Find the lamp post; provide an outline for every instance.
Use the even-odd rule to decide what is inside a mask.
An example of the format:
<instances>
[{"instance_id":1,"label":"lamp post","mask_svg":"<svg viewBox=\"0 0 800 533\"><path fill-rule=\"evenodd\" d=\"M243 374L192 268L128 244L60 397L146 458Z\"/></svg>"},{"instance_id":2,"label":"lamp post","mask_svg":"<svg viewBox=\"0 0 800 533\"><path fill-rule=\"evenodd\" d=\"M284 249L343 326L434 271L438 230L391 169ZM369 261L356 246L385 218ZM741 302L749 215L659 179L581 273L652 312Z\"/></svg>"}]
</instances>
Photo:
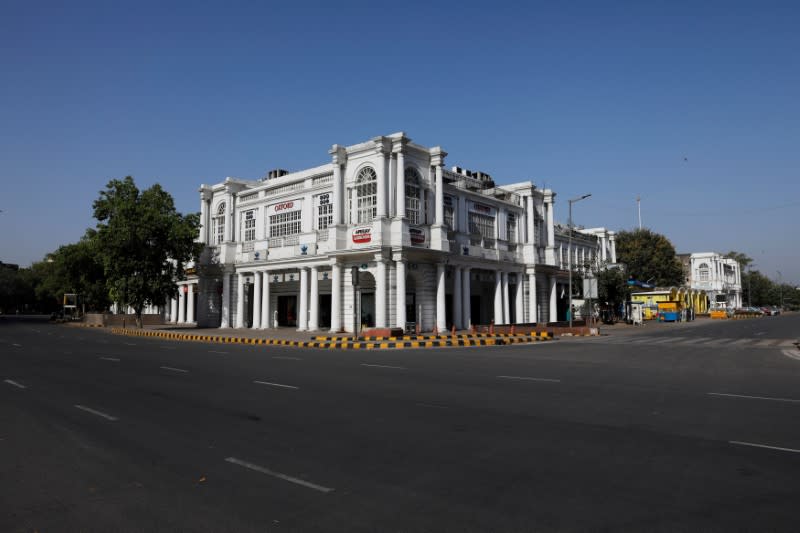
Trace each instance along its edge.
<instances>
[{"instance_id":1,"label":"lamp post","mask_svg":"<svg viewBox=\"0 0 800 533\"><path fill-rule=\"evenodd\" d=\"M569 221L568 226L569 230L568 243L568 260L569 282L569 299L568 303L569 323L569 327L572 328L573 324L572 297L572 251L571 247L572 243L572 204L585 199L591 196L591 193L568 200L569 208Z\"/></svg>"},{"instance_id":2,"label":"lamp post","mask_svg":"<svg viewBox=\"0 0 800 533\"><path fill-rule=\"evenodd\" d=\"M753 267L757 265L751 263L751 264L748 265L748 307L752 307L751 281Z\"/></svg>"},{"instance_id":3,"label":"lamp post","mask_svg":"<svg viewBox=\"0 0 800 533\"><path fill-rule=\"evenodd\" d=\"M779 282L778 280L779 285L780 303L781 310L782 312L783 304L782 281L782 274L780 271L776 271L779 277Z\"/></svg>"}]
</instances>

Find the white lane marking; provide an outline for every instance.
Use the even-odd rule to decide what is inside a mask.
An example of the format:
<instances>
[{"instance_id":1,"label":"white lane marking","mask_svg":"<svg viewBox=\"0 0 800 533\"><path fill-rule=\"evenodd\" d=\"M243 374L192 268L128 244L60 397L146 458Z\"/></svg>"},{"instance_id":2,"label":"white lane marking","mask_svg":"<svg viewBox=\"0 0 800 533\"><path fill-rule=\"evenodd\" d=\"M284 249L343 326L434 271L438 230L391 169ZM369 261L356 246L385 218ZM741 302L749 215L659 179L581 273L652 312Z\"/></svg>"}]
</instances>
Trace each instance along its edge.
<instances>
[{"instance_id":1,"label":"white lane marking","mask_svg":"<svg viewBox=\"0 0 800 533\"><path fill-rule=\"evenodd\" d=\"M209 353L220 354L227 354L230 352L225 351L221 351L209 350Z\"/></svg>"},{"instance_id":2,"label":"white lane marking","mask_svg":"<svg viewBox=\"0 0 800 533\"><path fill-rule=\"evenodd\" d=\"M260 381L257 380L253 383L264 385L282 388L293 389L299 389L299 387L295 386L288 385L270 382Z\"/></svg>"},{"instance_id":3,"label":"white lane marking","mask_svg":"<svg viewBox=\"0 0 800 533\"><path fill-rule=\"evenodd\" d=\"M753 396L747 395L743 395L724 393L719 393L709 392L708 395L713 396L727 397L748 399L765 400L784 402L793 403L800 403L800 399L795 399L772 397Z\"/></svg>"},{"instance_id":4,"label":"white lane marking","mask_svg":"<svg viewBox=\"0 0 800 533\"><path fill-rule=\"evenodd\" d=\"M73 406L84 411L106 419L112 421L117 421L118 418L94 409L77 404Z\"/></svg>"},{"instance_id":5,"label":"white lane marking","mask_svg":"<svg viewBox=\"0 0 800 533\"><path fill-rule=\"evenodd\" d=\"M754 335L761 336L761 335L765 335L766 332L757 332L755 333L754 334Z\"/></svg>"},{"instance_id":6,"label":"white lane marking","mask_svg":"<svg viewBox=\"0 0 800 533\"><path fill-rule=\"evenodd\" d=\"M103 360L115 362L120 362L120 358L112 357L99 357L100 360Z\"/></svg>"},{"instance_id":7,"label":"white lane marking","mask_svg":"<svg viewBox=\"0 0 800 533\"><path fill-rule=\"evenodd\" d=\"M529 377L521 376L509 376L501 375L496 377L500 379L521 380L527 381L548 382L560 383L561 381L560 379L544 378Z\"/></svg>"},{"instance_id":8,"label":"white lane marking","mask_svg":"<svg viewBox=\"0 0 800 533\"><path fill-rule=\"evenodd\" d=\"M19 383L10 379L5 379L4 382L11 385L21 389L24 389L28 388L26 386Z\"/></svg>"},{"instance_id":9,"label":"white lane marking","mask_svg":"<svg viewBox=\"0 0 800 533\"><path fill-rule=\"evenodd\" d=\"M784 340L781 342L776 346L783 347L790 347L795 345L798 341L796 340Z\"/></svg>"},{"instance_id":10,"label":"white lane marking","mask_svg":"<svg viewBox=\"0 0 800 533\"><path fill-rule=\"evenodd\" d=\"M295 477L280 473L258 465L232 457L228 457L224 461L234 464L271 476L299 485L315 490L326 493L334 491L335 489L315 484Z\"/></svg>"},{"instance_id":11,"label":"white lane marking","mask_svg":"<svg viewBox=\"0 0 800 533\"><path fill-rule=\"evenodd\" d=\"M188 370L166 366L160 366L161 369L167 370L175 372L187 373L190 371Z\"/></svg>"},{"instance_id":12,"label":"white lane marking","mask_svg":"<svg viewBox=\"0 0 800 533\"><path fill-rule=\"evenodd\" d=\"M752 342L752 339L748 338L745 338L741 339L735 340L729 343L729 345L733 346L734 345L741 345L746 344Z\"/></svg>"},{"instance_id":13,"label":"white lane marking","mask_svg":"<svg viewBox=\"0 0 800 533\"><path fill-rule=\"evenodd\" d=\"M372 364L362 363L361 366L370 367L380 368L395 369L406 369L406 367L398 366L384 365L376 364Z\"/></svg>"},{"instance_id":14,"label":"white lane marking","mask_svg":"<svg viewBox=\"0 0 800 533\"><path fill-rule=\"evenodd\" d=\"M166 350L174 350L177 348L175 347L162 346L159 348Z\"/></svg>"},{"instance_id":15,"label":"white lane marking","mask_svg":"<svg viewBox=\"0 0 800 533\"><path fill-rule=\"evenodd\" d=\"M125 343L125 345L130 346L136 346L136 344L134 343Z\"/></svg>"},{"instance_id":16,"label":"white lane marking","mask_svg":"<svg viewBox=\"0 0 800 533\"><path fill-rule=\"evenodd\" d=\"M289 360L302 360L302 358L289 356L272 356L272 359Z\"/></svg>"},{"instance_id":17,"label":"white lane marking","mask_svg":"<svg viewBox=\"0 0 800 533\"><path fill-rule=\"evenodd\" d=\"M730 444L762 448L774 450L791 452L796 453L800 453L800 449L793 449L789 448L772 446L768 445L753 443L738 441L729 441Z\"/></svg>"},{"instance_id":18,"label":"white lane marking","mask_svg":"<svg viewBox=\"0 0 800 533\"><path fill-rule=\"evenodd\" d=\"M16 343L12 343L12 346L18 347L22 347L21 345Z\"/></svg>"}]
</instances>

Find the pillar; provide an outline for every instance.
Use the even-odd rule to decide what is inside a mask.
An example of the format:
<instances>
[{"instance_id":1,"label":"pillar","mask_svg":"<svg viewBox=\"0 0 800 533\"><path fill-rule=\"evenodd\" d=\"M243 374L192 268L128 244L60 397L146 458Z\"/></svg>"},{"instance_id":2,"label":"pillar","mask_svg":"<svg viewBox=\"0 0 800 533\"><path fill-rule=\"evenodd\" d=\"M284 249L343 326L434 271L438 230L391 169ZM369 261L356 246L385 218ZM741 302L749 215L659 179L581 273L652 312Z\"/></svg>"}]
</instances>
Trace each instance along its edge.
<instances>
[{"instance_id":1,"label":"pillar","mask_svg":"<svg viewBox=\"0 0 800 533\"><path fill-rule=\"evenodd\" d=\"M503 272L502 276L503 288L502 286L503 298L503 324L510 324L510 305L509 282L509 272Z\"/></svg>"},{"instance_id":2,"label":"pillar","mask_svg":"<svg viewBox=\"0 0 800 533\"><path fill-rule=\"evenodd\" d=\"M548 238L547 247L554 247L555 245L554 229L553 198L552 193L548 194L550 195L545 196L546 217L547 231L547 240Z\"/></svg>"},{"instance_id":3,"label":"pillar","mask_svg":"<svg viewBox=\"0 0 800 533\"><path fill-rule=\"evenodd\" d=\"M396 218L405 218L405 191L404 176L405 170L404 159L404 155L401 148L397 153L397 158L396 203Z\"/></svg>"},{"instance_id":4,"label":"pillar","mask_svg":"<svg viewBox=\"0 0 800 533\"><path fill-rule=\"evenodd\" d=\"M441 164L437 164L435 168L435 225L440 226L444 225L443 210L444 206L443 185L443 172Z\"/></svg>"},{"instance_id":5,"label":"pillar","mask_svg":"<svg viewBox=\"0 0 800 533\"><path fill-rule=\"evenodd\" d=\"M463 329L462 316L462 293L461 289L462 267L455 267L454 270L453 293L453 323L457 329Z\"/></svg>"},{"instance_id":6,"label":"pillar","mask_svg":"<svg viewBox=\"0 0 800 533\"><path fill-rule=\"evenodd\" d=\"M187 294L187 317L186 321L189 323L196 323L195 312L195 290L198 284L188 284L189 290Z\"/></svg>"},{"instance_id":7,"label":"pillar","mask_svg":"<svg viewBox=\"0 0 800 533\"><path fill-rule=\"evenodd\" d=\"M184 291L185 285L179 285L178 296L178 316L177 323L185 323L186 321L185 307L186 301L186 297Z\"/></svg>"},{"instance_id":8,"label":"pillar","mask_svg":"<svg viewBox=\"0 0 800 533\"><path fill-rule=\"evenodd\" d=\"M210 200L210 194L203 185L200 192L201 202L201 210L199 234L199 241L204 244L208 244L209 231L209 212L210 208L209 204Z\"/></svg>"},{"instance_id":9,"label":"pillar","mask_svg":"<svg viewBox=\"0 0 800 533\"><path fill-rule=\"evenodd\" d=\"M334 225L340 225L344 223L344 180L342 174L342 166L346 159L346 153L344 148L334 144L329 152L332 156L333 168L333 201L334 205L333 222Z\"/></svg>"},{"instance_id":10,"label":"pillar","mask_svg":"<svg viewBox=\"0 0 800 533\"><path fill-rule=\"evenodd\" d=\"M517 279L515 297L515 307L516 323L522 323L526 322L524 316L524 274L520 272L516 276Z\"/></svg>"},{"instance_id":11,"label":"pillar","mask_svg":"<svg viewBox=\"0 0 800 533\"><path fill-rule=\"evenodd\" d=\"M170 323L178 323L178 298L171 298L170 305ZM126 312L124 309L122 313Z\"/></svg>"},{"instance_id":12,"label":"pillar","mask_svg":"<svg viewBox=\"0 0 800 533\"><path fill-rule=\"evenodd\" d=\"M310 274L311 278L310 283L310 310L308 327L309 331L315 331L318 329L319 317L319 299L318 276L318 267L315 266L311 268Z\"/></svg>"},{"instance_id":13,"label":"pillar","mask_svg":"<svg viewBox=\"0 0 800 533\"><path fill-rule=\"evenodd\" d=\"M298 324L297 331L304 331L308 329L308 269L304 267L300 267L300 289L298 311Z\"/></svg>"},{"instance_id":14,"label":"pillar","mask_svg":"<svg viewBox=\"0 0 800 533\"><path fill-rule=\"evenodd\" d=\"M495 273L495 283L494 306L494 324L503 324L503 312L502 283L502 279L503 275L502 271L498 270Z\"/></svg>"},{"instance_id":15,"label":"pillar","mask_svg":"<svg viewBox=\"0 0 800 533\"><path fill-rule=\"evenodd\" d=\"M254 272L253 313L252 329L260 329L262 320L262 305L261 301L262 293L262 284L263 272Z\"/></svg>"},{"instance_id":16,"label":"pillar","mask_svg":"<svg viewBox=\"0 0 800 533\"><path fill-rule=\"evenodd\" d=\"M445 307L446 303L445 292L445 266L442 262L437 265L437 292L436 315L436 325L440 332L445 331L447 326L446 321L446 312Z\"/></svg>"},{"instance_id":17,"label":"pillar","mask_svg":"<svg viewBox=\"0 0 800 533\"><path fill-rule=\"evenodd\" d=\"M527 209L527 218L528 238L526 242L531 244L535 244L535 213L534 200L533 195L526 197Z\"/></svg>"},{"instance_id":18,"label":"pillar","mask_svg":"<svg viewBox=\"0 0 800 533\"><path fill-rule=\"evenodd\" d=\"M377 259L376 280L376 292L375 303L376 307L375 326L378 328L384 328L388 325L386 320L387 300L386 263L382 257L378 257Z\"/></svg>"},{"instance_id":19,"label":"pillar","mask_svg":"<svg viewBox=\"0 0 800 533\"><path fill-rule=\"evenodd\" d=\"M549 312L548 321L551 322L555 322L557 319L557 282L555 276L550 276L549 280L550 284Z\"/></svg>"},{"instance_id":20,"label":"pillar","mask_svg":"<svg viewBox=\"0 0 800 533\"><path fill-rule=\"evenodd\" d=\"M532 323L538 323L538 298L536 282L536 273L528 273L529 299L529 314L528 321Z\"/></svg>"},{"instance_id":21,"label":"pillar","mask_svg":"<svg viewBox=\"0 0 800 533\"><path fill-rule=\"evenodd\" d=\"M341 303L342 277L341 272L341 265L338 263L332 263L331 306L331 333L338 333L342 328Z\"/></svg>"},{"instance_id":22,"label":"pillar","mask_svg":"<svg viewBox=\"0 0 800 533\"><path fill-rule=\"evenodd\" d=\"M261 321L261 328L268 328L273 327L271 307L270 304L270 289L269 272L265 271L263 274L262 288L261 305L262 310Z\"/></svg>"},{"instance_id":23,"label":"pillar","mask_svg":"<svg viewBox=\"0 0 800 533\"><path fill-rule=\"evenodd\" d=\"M236 328L244 328L244 284L245 277L243 273L238 273L237 296L238 294L237 302L235 324Z\"/></svg>"},{"instance_id":24,"label":"pillar","mask_svg":"<svg viewBox=\"0 0 800 533\"><path fill-rule=\"evenodd\" d=\"M376 214L376 218L382 218L386 217L387 211L387 203L386 156L383 150L383 145L381 140L378 140L379 146L378 151L379 159L375 167L377 178L376 194L377 198Z\"/></svg>"},{"instance_id":25,"label":"pillar","mask_svg":"<svg viewBox=\"0 0 800 533\"><path fill-rule=\"evenodd\" d=\"M230 295L231 287L230 273L226 272L223 272L222 279L223 288L221 298L221 319L220 328L230 328Z\"/></svg>"},{"instance_id":26,"label":"pillar","mask_svg":"<svg viewBox=\"0 0 800 533\"><path fill-rule=\"evenodd\" d=\"M406 320L407 322L406 305L406 266L405 262L401 256L397 255L395 256L396 266L396 327L402 328L405 332Z\"/></svg>"},{"instance_id":27,"label":"pillar","mask_svg":"<svg viewBox=\"0 0 800 533\"><path fill-rule=\"evenodd\" d=\"M468 267L464 267L462 275L462 308L462 321L464 329L468 329L471 325L472 321L471 316L471 269Z\"/></svg>"}]
</instances>

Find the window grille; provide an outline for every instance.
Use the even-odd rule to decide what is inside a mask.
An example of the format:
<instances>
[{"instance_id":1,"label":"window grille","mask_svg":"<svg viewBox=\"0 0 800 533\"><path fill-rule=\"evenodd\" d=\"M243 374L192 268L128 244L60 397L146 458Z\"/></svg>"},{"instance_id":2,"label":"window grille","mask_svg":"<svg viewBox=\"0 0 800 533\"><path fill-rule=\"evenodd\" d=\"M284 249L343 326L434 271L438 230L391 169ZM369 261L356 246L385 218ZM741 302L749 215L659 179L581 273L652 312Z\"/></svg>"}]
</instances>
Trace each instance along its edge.
<instances>
[{"instance_id":1,"label":"window grille","mask_svg":"<svg viewBox=\"0 0 800 533\"><path fill-rule=\"evenodd\" d=\"M317 229L321 230L327 228L332 225L333 219L333 205L330 201L330 193L318 195L316 198L317 210Z\"/></svg>"},{"instance_id":2,"label":"window grille","mask_svg":"<svg viewBox=\"0 0 800 533\"><path fill-rule=\"evenodd\" d=\"M269 217L270 229L269 237L279 237L298 234L301 232L301 213L300 209L295 211L278 213Z\"/></svg>"},{"instance_id":3,"label":"window grille","mask_svg":"<svg viewBox=\"0 0 800 533\"><path fill-rule=\"evenodd\" d=\"M217 210L217 216L212 219L212 228L213 242L216 244L220 244L224 242L225 234L225 211L226 207L224 203L221 203Z\"/></svg>"},{"instance_id":4,"label":"window grille","mask_svg":"<svg viewBox=\"0 0 800 533\"><path fill-rule=\"evenodd\" d=\"M244 241L254 241L256 237L256 210L249 210L243 213L243 229Z\"/></svg>"},{"instance_id":5,"label":"window grille","mask_svg":"<svg viewBox=\"0 0 800 533\"><path fill-rule=\"evenodd\" d=\"M357 207L357 224L366 223L371 221L376 217L377 211L377 175L374 169L370 167L366 167L359 172L357 179L355 188Z\"/></svg>"},{"instance_id":6,"label":"window grille","mask_svg":"<svg viewBox=\"0 0 800 533\"><path fill-rule=\"evenodd\" d=\"M406 216L410 224L417 225L421 223L421 213L420 190L421 177L418 171L414 167L405 169L405 200Z\"/></svg>"}]
</instances>

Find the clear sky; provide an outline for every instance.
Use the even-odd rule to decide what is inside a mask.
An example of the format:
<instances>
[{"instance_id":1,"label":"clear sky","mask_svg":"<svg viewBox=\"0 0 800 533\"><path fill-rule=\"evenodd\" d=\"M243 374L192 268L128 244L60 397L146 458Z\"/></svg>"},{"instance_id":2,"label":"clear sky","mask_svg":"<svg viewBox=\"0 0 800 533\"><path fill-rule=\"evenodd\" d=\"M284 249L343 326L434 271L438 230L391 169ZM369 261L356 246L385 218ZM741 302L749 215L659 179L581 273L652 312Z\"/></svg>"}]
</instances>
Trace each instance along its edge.
<instances>
[{"instance_id":1,"label":"clear sky","mask_svg":"<svg viewBox=\"0 0 800 533\"><path fill-rule=\"evenodd\" d=\"M256 180L272 168L301 169L329 162L330 144L350 144L399 130L425 146L441 145L449 154L446 164L487 171L499 184L530 179L557 192L556 219L566 222L568 198L591 192L594 196L574 206L575 224L621 230L637 227L636 197L640 194L643 225L670 238L679 252L736 250L750 255L764 275L800 284L800 3L714 1L590 2L299 2L58 2L0 0L0 260L26 266L63 244L74 242L93 224L91 205L109 179L133 175L141 189L159 181L173 196L181 212L199 211L198 185L234 176Z\"/></svg>"}]
</instances>

